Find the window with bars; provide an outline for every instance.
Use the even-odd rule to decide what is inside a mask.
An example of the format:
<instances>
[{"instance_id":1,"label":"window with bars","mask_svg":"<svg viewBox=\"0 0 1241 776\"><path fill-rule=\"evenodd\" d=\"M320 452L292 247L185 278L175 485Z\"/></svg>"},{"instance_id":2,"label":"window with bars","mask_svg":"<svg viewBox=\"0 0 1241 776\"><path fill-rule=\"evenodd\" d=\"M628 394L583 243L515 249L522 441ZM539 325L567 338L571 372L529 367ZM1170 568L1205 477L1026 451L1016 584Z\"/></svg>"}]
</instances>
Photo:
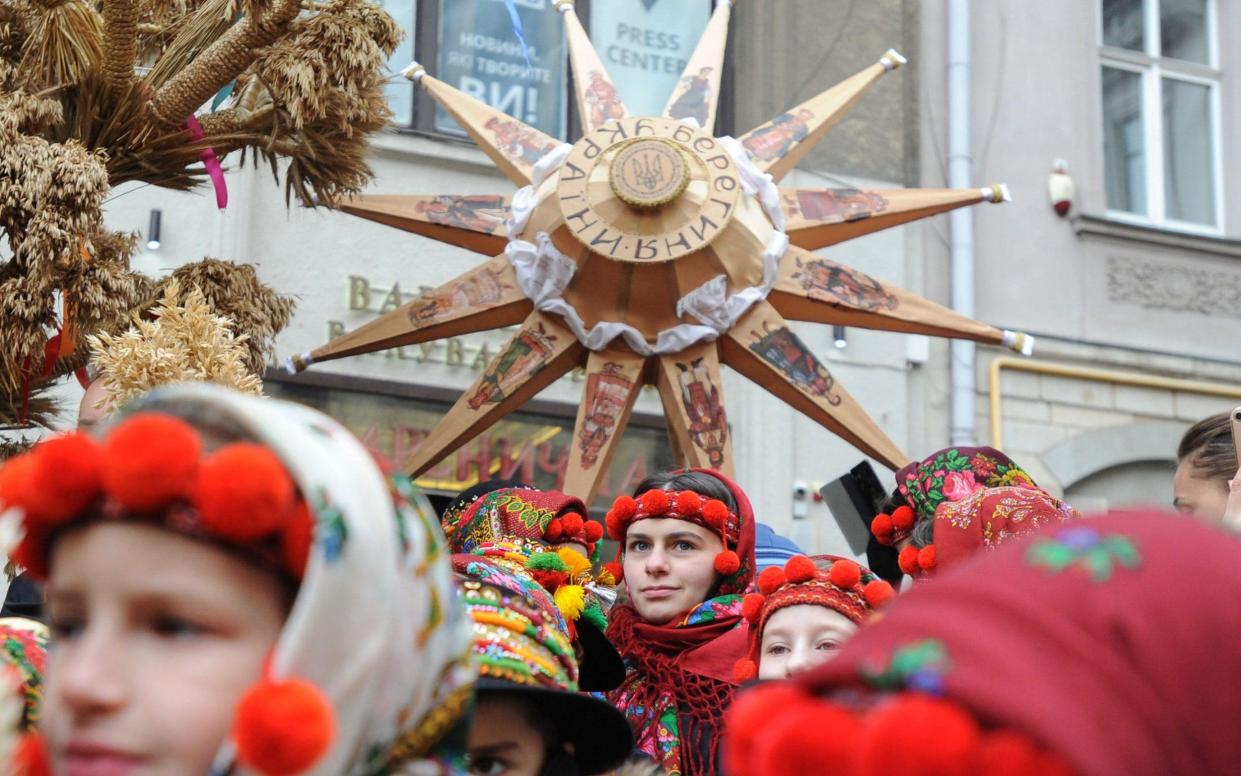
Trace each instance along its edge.
<instances>
[{"instance_id":1,"label":"window with bars","mask_svg":"<svg viewBox=\"0 0 1241 776\"><path fill-rule=\"evenodd\" d=\"M1112 217L1158 226L1210 232L1222 231L1221 182L1218 120L1220 75L1217 62L1216 0L1101 0L1100 48L1104 133L1104 163L1107 209Z\"/></svg>"},{"instance_id":2,"label":"window with bars","mask_svg":"<svg viewBox=\"0 0 1241 776\"><path fill-rule=\"evenodd\" d=\"M526 45L523 51L506 0L379 0L386 10L407 30L407 37L390 61L391 72L398 74L413 58L425 65L431 74L553 136L570 140L579 136L576 107L573 103L563 24L552 0L512 0L512 10L517 13ZM632 113L658 113L673 88L709 17L713 0L595 0L593 14L590 0L576 0L576 10ZM459 126L427 96L397 75L387 87L395 126L446 137L465 138Z\"/></svg>"}]
</instances>

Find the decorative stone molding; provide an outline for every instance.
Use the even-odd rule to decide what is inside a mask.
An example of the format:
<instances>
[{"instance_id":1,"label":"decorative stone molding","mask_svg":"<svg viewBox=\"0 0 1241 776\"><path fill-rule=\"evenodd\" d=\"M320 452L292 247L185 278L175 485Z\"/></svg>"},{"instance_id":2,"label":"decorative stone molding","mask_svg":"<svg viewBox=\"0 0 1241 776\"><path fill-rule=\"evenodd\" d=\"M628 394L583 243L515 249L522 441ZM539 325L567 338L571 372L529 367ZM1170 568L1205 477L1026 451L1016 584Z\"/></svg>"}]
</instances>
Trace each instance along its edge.
<instances>
[{"instance_id":1,"label":"decorative stone molding","mask_svg":"<svg viewBox=\"0 0 1241 776\"><path fill-rule=\"evenodd\" d=\"M1147 247L1158 246L1199 253L1241 258L1241 240L1211 236L1127 223L1094 215L1081 215L1072 220L1073 229L1078 236L1084 238L1107 238L1134 242Z\"/></svg>"},{"instance_id":2,"label":"decorative stone molding","mask_svg":"<svg viewBox=\"0 0 1241 776\"><path fill-rule=\"evenodd\" d=\"M1162 262L1112 256L1107 259L1107 281L1108 297L1110 301L1136 304L1145 308L1197 313L1210 316L1241 318L1241 273L1220 270L1194 269Z\"/></svg>"}]
</instances>

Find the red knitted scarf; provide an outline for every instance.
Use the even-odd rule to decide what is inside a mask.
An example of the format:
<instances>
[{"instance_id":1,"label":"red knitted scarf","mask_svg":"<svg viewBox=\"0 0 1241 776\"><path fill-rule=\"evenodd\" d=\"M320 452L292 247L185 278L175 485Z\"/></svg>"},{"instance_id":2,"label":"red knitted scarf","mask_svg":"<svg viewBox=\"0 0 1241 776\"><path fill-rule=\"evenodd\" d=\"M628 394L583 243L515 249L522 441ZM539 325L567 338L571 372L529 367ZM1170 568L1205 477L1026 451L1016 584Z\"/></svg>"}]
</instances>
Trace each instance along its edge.
<instances>
[{"instance_id":1,"label":"red knitted scarf","mask_svg":"<svg viewBox=\"0 0 1241 776\"><path fill-rule=\"evenodd\" d=\"M709 662L712 657L687 654L727 633L738 625L741 616L727 617L691 626L656 625L643 621L631 606L617 606L610 614L606 635L635 670L632 675L646 680L635 683L629 680L607 696L611 702L618 703L622 694L629 690L626 712L641 707L644 711L636 732L650 724L656 724L660 711L659 702L664 693L672 697L678 714L682 776L714 776L717 772L716 752L722 727L722 713L732 702L735 686L731 683L707 676L695 670L696 656Z\"/></svg>"}]
</instances>

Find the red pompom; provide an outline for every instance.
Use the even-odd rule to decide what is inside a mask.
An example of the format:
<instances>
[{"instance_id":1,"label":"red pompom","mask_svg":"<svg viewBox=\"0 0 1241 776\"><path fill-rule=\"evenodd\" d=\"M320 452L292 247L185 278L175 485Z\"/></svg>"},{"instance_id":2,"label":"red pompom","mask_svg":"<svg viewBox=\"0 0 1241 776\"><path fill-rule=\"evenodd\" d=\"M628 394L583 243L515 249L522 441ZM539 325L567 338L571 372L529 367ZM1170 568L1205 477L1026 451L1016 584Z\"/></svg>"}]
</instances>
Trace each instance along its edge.
<instances>
[{"instance_id":1,"label":"red pompom","mask_svg":"<svg viewBox=\"0 0 1241 776\"><path fill-rule=\"evenodd\" d=\"M713 499L708 501L702 506L701 513L703 521L708 525L718 530L725 526L729 513L727 506L722 501Z\"/></svg>"},{"instance_id":2,"label":"red pompom","mask_svg":"<svg viewBox=\"0 0 1241 776\"><path fill-rule=\"evenodd\" d=\"M908 545L901 550L898 556L898 564L902 572L908 575L913 576L917 574L920 569L918 562L918 549L912 545Z\"/></svg>"},{"instance_id":3,"label":"red pompom","mask_svg":"<svg viewBox=\"0 0 1241 776\"><path fill-rule=\"evenodd\" d=\"M766 601L766 597L758 593L750 593L745 596L742 601L741 613L744 619L752 625L758 625L762 612L762 608Z\"/></svg>"},{"instance_id":4,"label":"red pompom","mask_svg":"<svg viewBox=\"0 0 1241 776\"><path fill-rule=\"evenodd\" d=\"M593 544L599 541L603 535L603 528L597 521L586 521L584 525L585 536L588 544Z\"/></svg>"},{"instance_id":5,"label":"red pompom","mask_svg":"<svg viewBox=\"0 0 1241 776\"><path fill-rule=\"evenodd\" d=\"M255 540L281 529L290 517L296 496L293 482L276 455L266 448L253 443L234 443L219 449L202 463L195 500L203 526L213 534L230 540L242 542Z\"/></svg>"},{"instance_id":6,"label":"red pompom","mask_svg":"<svg viewBox=\"0 0 1241 776\"><path fill-rule=\"evenodd\" d=\"M18 507L25 510L24 522L28 524L41 521L43 516L32 513L31 504L33 500L30 494L34 472L38 467L33 454L28 452L14 457L0 464L0 509L6 509L10 507Z\"/></svg>"},{"instance_id":7,"label":"red pompom","mask_svg":"<svg viewBox=\"0 0 1241 776\"><path fill-rule=\"evenodd\" d=\"M543 533L543 538L550 542L558 542L564 533L563 525L561 520L553 518L548 524Z\"/></svg>"},{"instance_id":8,"label":"red pompom","mask_svg":"<svg viewBox=\"0 0 1241 776\"><path fill-rule=\"evenodd\" d=\"M583 530L583 519L581 515L576 513L569 513L562 516L560 520L563 530L564 537L577 537Z\"/></svg>"},{"instance_id":9,"label":"red pompom","mask_svg":"<svg viewBox=\"0 0 1241 776\"><path fill-rule=\"evenodd\" d=\"M620 495L614 502L609 514L615 514L619 520L623 522L629 520L636 515L637 507L637 502L631 497L627 495Z\"/></svg>"},{"instance_id":10,"label":"red pompom","mask_svg":"<svg viewBox=\"0 0 1241 776\"><path fill-rule=\"evenodd\" d=\"M741 658L734 664L733 673L733 679L738 684L742 684L756 679L758 675L758 667L753 661L748 658Z\"/></svg>"},{"instance_id":11,"label":"red pompom","mask_svg":"<svg viewBox=\"0 0 1241 776\"><path fill-rule=\"evenodd\" d=\"M602 564L602 568L606 573L610 574L617 584L623 581L624 577L623 567L621 563L613 562L615 561Z\"/></svg>"},{"instance_id":12,"label":"red pompom","mask_svg":"<svg viewBox=\"0 0 1241 776\"><path fill-rule=\"evenodd\" d=\"M327 752L335 735L334 713L330 703L321 691L311 683L297 678L279 681L264 680L249 689L238 704L233 731L239 761L269 776L286 776L307 770Z\"/></svg>"},{"instance_id":13,"label":"red pompom","mask_svg":"<svg viewBox=\"0 0 1241 776\"><path fill-rule=\"evenodd\" d=\"M624 540L626 529L627 531L628 520L615 511L610 511L605 518L608 534L611 539L619 542Z\"/></svg>"},{"instance_id":14,"label":"red pompom","mask_svg":"<svg viewBox=\"0 0 1241 776\"><path fill-rule=\"evenodd\" d=\"M893 588L887 581L881 580L872 580L863 588L863 598L867 605L872 609L876 609L887 603L895 596L895 592Z\"/></svg>"},{"instance_id":15,"label":"red pompom","mask_svg":"<svg viewBox=\"0 0 1241 776\"><path fill-rule=\"evenodd\" d=\"M299 499L294 508L291 516L282 533L281 550L281 557L284 568L298 580L303 579L314 536L314 521L305 502Z\"/></svg>"},{"instance_id":16,"label":"red pompom","mask_svg":"<svg viewBox=\"0 0 1241 776\"><path fill-rule=\"evenodd\" d=\"M760 685L740 694L725 712L725 727L721 736L724 772L741 776L752 776L761 772L753 756L755 745L765 736L766 726L772 718L788 708L808 704L809 698L797 685L785 682Z\"/></svg>"},{"instance_id":17,"label":"red pompom","mask_svg":"<svg viewBox=\"0 0 1241 776\"><path fill-rule=\"evenodd\" d=\"M834 561L829 572L829 579L834 586L846 590L850 590L859 584L861 579L861 570L856 562L846 559Z\"/></svg>"},{"instance_id":18,"label":"red pompom","mask_svg":"<svg viewBox=\"0 0 1241 776\"><path fill-rule=\"evenodd\" d=\"M918 554L918 563L923 571L930 571L936 568L936 553L935 546L932 544L921 549Z\"/></svg>"},{"instance_id":19,"label":"red pompom","mask_svg":"<svg viewBox=\"0 0 1241 776\"><path fill-rule=\"evenodd\" d=\"M53 773L42 736L32 732L20 736L11 756L11 768L10 773L14 776L52 776Z\"/></svg>"},{"instance_id":20,"label":"red pompom","mask_svg":"<svg viewBox=\"0 0 1241 776\"><path fill-rule=\"evenodd\" d=\"M698 515L702 508L702 497L696 492L687 490L681 492L676 496L675 503L675 507L678 514L682 516Z\"/></svg>"},{"instance_id":21,"label":"red pompom","mask_svg":"<svg viewBox=\"0 0 1241 776\"><path fill-rule=\"evenodd\" d=\"M787 581L800 584L812 580L816 577L818 570L814 562L808 557L799 555L793 557L785 564L784 571Z\"/></svg>"},{"instance_id":22,"label":"red pompom","mask_svg":"<svg viewBox=\"0 0 1241 776\"><path fill-rule=\"evenodd\" d=\"M916 515L912 508L906 505L902 505L893 510L890 519L895 530L905 532L912 530L915 521Z\"/></svg>"},{"instance_id":23,"label":"red pompom","mask_svg":"<svg viewBox=\"0 0 1241 776\"><path fill-rule=\"evenodd\" d=\"M972 774L982 737L980 728L971 715L954 703L921 695L904 695L875 710L865 720L858 743L860 760L854 773L864 776L899 773L911 776L947 776Z\"/></svg>"},{"instance_id":24,"label":"red pompom","mask_svg":"<svg viewBox=\"0 0 1241 776\"><path fill-rule=\"evenodd\" d=\"M804 776L808 774L852 774L856 758L856 738L860 724L851 712L837 705L819 701L794 704L785 711L779 712L765 725L760 738L754 747L751 761L760 767L752 772L758 776Z\"/></svg>"},{"instance_id":25,"label":"red pompom","mask_svg":"<svg viewBox=\"0 0 1241 776\"><path fill-rule=\"evenodd\" d=\"M126 509L138 512L151 511L165 506L176 499L189 498L194 490L201 452L201 442L195 429L184 421L170 416L153 413L140 413L124 421L112 431L104 442L102 475L103 489Z\"/></svg>"},{"instance_id":26,"label":"red pompom","mask_svg":"<svg viewBox=\"0 0 1241 776\"><path fill-rule=\"evenodd\" d=\"M543 569L533 569L528 571L534 579L549 592L553 592L568 581L568 575L566 572Z\"/></svg>"},{"instance_id":27,"label":"red pompom","mask_svg":"<svg viewBox=\"0 0 1241 776\"><path fill-rule=\"evenodd\" d=\"M25 534L14 549L12 559L14 563L23 568L33 577L40 580L46 580L48 576L49 549L47 545L48 539L53 529L37 523L25 523Z\"/></svg>"},{"instance_id":28,"label":"red pompom","mask_svg":"<svg viewBox=\"0 0 1241 776\"><path fill-rule=\"evenodd\" d=\"M643 514L647 516L664 514L668 511L670 504L668 493L662 490L655 489L645 492L639 496L641 507Z\"/></svg>"},{"instance_id":29,"label":"red pompom","mask_svg":"<svg viewBox=\"0 0 1241 776\"><path fill-rule=\"evenodd\" d=\"M714 567L717 573L726 576L731 576L741 569L741 562L740 558L736 552L729 550L725 550L716 555L714 561Z\"/></svg>"},{"instance_id":30,"label":"red pompom","mask_svg":"<svg viewBox=\"0 0 1241 776\"><path fill-rule=\"evenodd\" d=\"M887 545L891 543L894 533L894 528L892 519L887 513L880 513L873 518L870 525L871 532L879 543Z\"/></svg>"},{"instance_id":31,"label":"red pompom","mask_svg":"<svg viewBox=\"0 0 1241 776\"><path fill-rule=\"evenodd\" d=\"M778 588L785 584L786 580L784 571L779 566L772 566L763 570L758 576L757 585L760 592L764 595L770 595L775 592Z\"/></svg>"},{"instance_id":32,"label":"red pompom","mask_svg":"<svg viewBox=\"0 0 1241 776\"><path fill-rule=\"evenodd\" d=\"M73 433L43 441L34 450L26 494L29 501L28 508L42 520L52 523L60 523L82 511L96 499L101 488L102 448L93 438L83 433Z\"/></svg>"}]
</instances>

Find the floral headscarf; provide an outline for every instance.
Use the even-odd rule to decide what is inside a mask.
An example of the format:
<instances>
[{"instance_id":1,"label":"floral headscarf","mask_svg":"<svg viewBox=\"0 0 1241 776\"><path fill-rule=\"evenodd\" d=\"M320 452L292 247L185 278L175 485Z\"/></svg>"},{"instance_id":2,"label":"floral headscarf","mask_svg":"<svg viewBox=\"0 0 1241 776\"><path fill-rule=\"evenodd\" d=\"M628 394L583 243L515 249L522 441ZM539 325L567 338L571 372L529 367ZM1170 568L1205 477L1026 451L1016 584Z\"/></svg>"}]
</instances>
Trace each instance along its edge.
<instances>
[{"instance_id":1,"label":"floral headscarf","mask_svg":"<svg viewBox=\"0 0 1241 776\"><path fill-rule=\"evenodd\" d=\"M241 426L279 457L312 509L315 524L313 542L297 597L274 649L270 669L273 677L294 676L308 680L324 692L334 709L336 732L332 747L308 773L317 776L444 772L453 766L431 762L433 745L464 716L471 697L474 671L469 659L471 639L438 522L428 503L404 477L390 482L364 447L346 428L327 416L298 404L247 396L201 382L159 388L125 409L129 413L191 402L220 413ZM231 760L227 743L218 762Z\"/></svg>"},{"instance_id":2,"label":"floral headscarf","mask_svg":"<svg viewBox=\"0 0 1241 776\"><path fill-rule=\"evenodd\" d=\"M897 487L920 519L930 519L939 505L945 501L958 501L981 489L1005 486L1034 487L1035 483L1030 476L1006 455L990 447L952 447L937 452L921 462L909 464L896 474Z\"/></svg>"},{"instance_id":3,"label":"floral headscarf","mask_svg":"<svg viewBox=\"0 0 1241 776\"><path fill-rule=\"evenodd\" d=\"M981 550L993 550L1008 540L1032 531L1045 524L1081 518L1076 509L1039 488L1019 487L999 487L978 491L959 501L943 502L936 511L934 519L934 546L936 550L936 568L942 570Z\"/></svg>"}]
</instances>

